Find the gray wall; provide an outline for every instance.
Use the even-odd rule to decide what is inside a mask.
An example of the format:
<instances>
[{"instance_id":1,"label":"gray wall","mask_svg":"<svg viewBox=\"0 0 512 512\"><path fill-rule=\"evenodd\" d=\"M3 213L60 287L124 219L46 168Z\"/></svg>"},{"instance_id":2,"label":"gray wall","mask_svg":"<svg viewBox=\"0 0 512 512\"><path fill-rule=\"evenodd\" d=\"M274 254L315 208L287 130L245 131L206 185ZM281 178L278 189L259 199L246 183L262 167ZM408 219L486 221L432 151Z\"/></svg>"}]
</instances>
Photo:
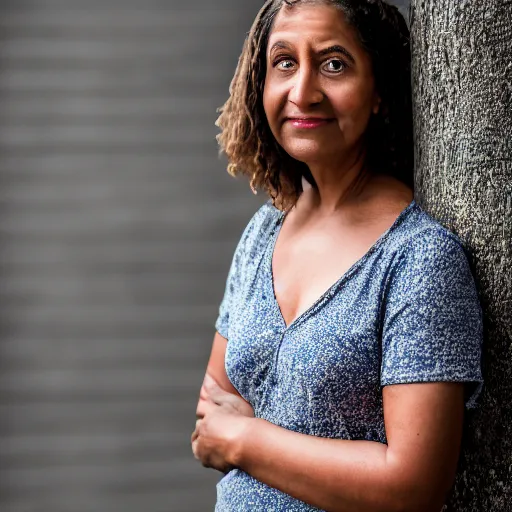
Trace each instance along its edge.
<instances>
[{"instance_id":1,"label":"gray wall","mask_svg":"<svg viewBox=\"0 0 512 512\"><path fill-rule=\"evenodd\" d=\"M202 468L192 457L189 446L197 395L211 346L216 315L232 253L243 228L264 197L253 197L245 183L234 180L225 173L225 163L217 158L215 110L223 101L247 30L261 0L193 0L184 4L160 0L5 0L0 5L0 510L7 512L211 511L219 473Z\"/></svg>"},{"instance_id":2,"label":"gray wall","mask_svg":"<svg viewBox=\"0 0 512 512\"><path fill-rule=\"evenodd\" d=\"M203 468L191 455L189 440L195 421L195 404L214 333L213 325L235 239L258 202L241 184L229 178L217 156L215 110L223 102L245 34L261 2L244 0L193 0L184 4L155 0L15 0L0 5L0 509L4 512L200 511L212 509L218 473Z\"/></svg>"}]
</instances>

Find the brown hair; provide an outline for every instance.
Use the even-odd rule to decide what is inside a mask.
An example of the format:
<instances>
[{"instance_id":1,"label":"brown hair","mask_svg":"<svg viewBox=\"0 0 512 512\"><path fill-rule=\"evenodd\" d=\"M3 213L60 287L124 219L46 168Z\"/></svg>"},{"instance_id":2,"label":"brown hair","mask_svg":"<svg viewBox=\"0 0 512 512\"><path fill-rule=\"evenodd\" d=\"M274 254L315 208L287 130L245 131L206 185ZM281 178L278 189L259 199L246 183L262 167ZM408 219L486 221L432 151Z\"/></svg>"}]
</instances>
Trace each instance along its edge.
<instances>
[{"instance_id":1,"label":"brown hair","mask_svg":"<svg viewBox=\"0 0 512 512\"><path fill-rule=\"evenodd\" d=\"M250 177L250 186L255 194L257 189L265 190L277 208L286 209L294 205L302 191L302 176L315 186L314 180L307 165L291 157L276 141L269 127L263 107L263 94L266 72L266 54L268 41L275 17L284 4L290 7L313 0L267 0L257 16L246 38L236 71L230 86L230 97L220 109L216 125L222 129L217 138L221 150L229 158L228 172L234 176L241 174ZM394 176L413 188L413 156L409 32L405 21L397 8L381 0L319 0L337 7L344 13L347 21L355 30L363 47L371 57L376 86L382 101L379 113L371 117L366 133L367 143L367 165L372 171Z\"/></svg>"}]
</instances>

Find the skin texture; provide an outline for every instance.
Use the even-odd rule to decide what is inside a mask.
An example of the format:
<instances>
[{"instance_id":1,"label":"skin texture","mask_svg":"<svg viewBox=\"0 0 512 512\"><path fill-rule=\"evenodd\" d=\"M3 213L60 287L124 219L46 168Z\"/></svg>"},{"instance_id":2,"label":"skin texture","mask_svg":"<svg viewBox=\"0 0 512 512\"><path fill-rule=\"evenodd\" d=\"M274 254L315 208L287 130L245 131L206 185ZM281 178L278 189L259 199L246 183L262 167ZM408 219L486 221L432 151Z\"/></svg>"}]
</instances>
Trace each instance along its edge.
<instances>
[{"instance_id":1,"label":"skin texture","mask_svg":"<svg viewBox=\"0 0 512 512\"><path fill-rule=\"evenodd\" d=\"M315 176L314 167L324 174L339 178L343 167L349 167L359 159L363 144L361 140L372 112L378 112L380 100L375 89L370 58L361 47L352 28L345 23L341 12L333 7L308 4L290 9L283 9L278 13L267 47L267 70L263 98L264 108L271 131L278 142L292 157L308 164ZM291 118L312 117L328 120L323 127L315 129L302 129L294 127Z\"/></svg>"},{"instance_id":2,"label":"skin texture","mask_svg":"<svg viewBox=\"0 0 512 512\"><path fill-rule=\"evenodd\" d=\"M192 436L193 452L203 465L225 472L238 467L267 484L326 511L352 512L357 511L371 512L378 511L439 512L454 474L458 454L463 414L462 387L457 383L431 383L387 386L383 394L388 445L369 441L356 441L320 438L289 431L264 420L252 417L250 406L241 398L225 391L207 374L201 392L203 397L197 408L198 424Z\"/></svg>"},{"instance_id":3,"label":"skin texture","mask_svg":"<svg viewBox=\"0 0 512 512\"><path fill-rule=\"evenodd\" d=\"M216 331L214 338L212 349L205 376L200 392L199 400L196 411L196 428L191 438L193 453L205 466L215 468L225 473L236 467L222 454L226 451L231 451L233 447L242 437L240 430L247 426L239 423L240 417L254 418L254 412L251 406L244 400L233 386L227 376L224 365L227 340ZM217 455L217 450L222 446L221 454ZM217 426L226 430L216 431ZM204 453L203 457L199 457L199 453ZM201 439L198 438L201 432ZM206 417L207 421L203 421Z\"/></svg>"},{"instance_id":4,"label":"skin texture","mask_svg":"<svg viewBox=\"0 0 512 512\"><path fill-rule=\"evenodd\" d=\"M269 38L267 76L264 93L264 108L273 134L286 151L309 166L318 187L306 187L294 208L288 211L276 244L272 265L277 299L284 319L288 325L358 259L364 254L412 199L412 191L395 179L370 173L357 191L348 193L349 187L364 166L364 134L370 115L379 108L378 93L375 89L369 60L340 12L331 6L319 4L306 4L280 10ZM388 446L375 442L319 438L286 430L254 416L251 406L240 397L225 374L224 362L227 340L217 333L198 403L196 428L192 436L193 453L204 465L225 472L238 467L265 483L324 510L354 512L394 511L439 512L454 478L460 447L464 411L463 384L442 382L391 385L383 388L384 417ZM327 121L313 129L303 129L286 120L290 117L320 116ZM338 51L319 55L323 49L341 45L353 58L353 63Z\"/></svg>"}]
</instances>

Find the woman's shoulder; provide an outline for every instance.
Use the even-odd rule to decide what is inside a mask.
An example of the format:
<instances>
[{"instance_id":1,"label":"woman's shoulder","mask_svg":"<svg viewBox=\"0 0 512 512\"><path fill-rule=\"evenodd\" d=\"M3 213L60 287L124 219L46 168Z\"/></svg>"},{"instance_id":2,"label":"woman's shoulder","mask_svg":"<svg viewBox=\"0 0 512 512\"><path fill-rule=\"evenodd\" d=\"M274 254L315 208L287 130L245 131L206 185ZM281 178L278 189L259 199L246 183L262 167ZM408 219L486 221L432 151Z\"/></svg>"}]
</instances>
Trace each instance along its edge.
<instances>
[{"instance_id":1,"label":"woman's shoulder","mask_svg":"<svg viewBox=\"0 0 512 512\"><path fill-rule=\"evenodd\" d=\"M244 235L248 241L258 240L267 235L274 229L282 214L282 212L273 206L271 200L268 200L258 208L249 221L244 231Z\"/></svg>"},{"instance_id":2,"label":"woman's shoulder","mask_svg":"<svg viewBox=\"0 0 512 512\"><path fill-rule=\"evenodd\" d=\"M402 223L401 229L396 231L395 241L394 245L405 250L412 251L417 251L422 249L438 249L459 247L465 251L466 247L459 236L430 215L414 200L408 209L408 214Z\"/></svg>"},{"instance_id":3,"label":"woman's shoulder","mask_svg":"<svg viewBox=\"0 0 512 512\"><path fill-rule=\"evenodd\" d=\"M272 205L272 200L268 200L261 205L253 215L248 224L245 231L247 237L257 237L272 230L275 225L283 213Z\"/></svg>"},{"instance_id":4,"label":"woman's shoulder","mask_svg":"<svg viewBox=\"0 0 512 512\"><path fill-rule=\"evenodd\" d=\"M368 188L370 200L370 216L379 219L390 215L396 219L389 231L384 237L389 238L386 248L391 253L414 253L426 248L431 249L436 248L441 251L453 246L463 247L463 243L458 236L429 214L414 198L411 189L396 179L385 175L376 175L372 180Z\"/></svg>"},{"instance_id":5,"label":"woman's shoulder","mask_svg":"<svg viewBox=\"0 0 512 512\"><path fill-rule=\"evenodd\" d=\"M442 271L455 275L462 273L466 275L471 273L469 266L470 252L459 236L430 215L414 200L401 224L400 228L395 231L392 242L388 247L397 267L401 267L403 272L415 275L428 274L434 271L438 273Z\"/></svg>"},{"instance_id":6,"label":"woman's shoulder","mask_svg":"<svg viewBox=\"0 0 512 512\"><path fill-rule=\"evenodd\" d=\"M283 213L273 206L271 200L268 200L257 209L250 219L245 228L240 239L238 249L243 251L247 258L253 258L265 248L270 236L274 233L276 227Z\"/></svg>"}]
</instances>

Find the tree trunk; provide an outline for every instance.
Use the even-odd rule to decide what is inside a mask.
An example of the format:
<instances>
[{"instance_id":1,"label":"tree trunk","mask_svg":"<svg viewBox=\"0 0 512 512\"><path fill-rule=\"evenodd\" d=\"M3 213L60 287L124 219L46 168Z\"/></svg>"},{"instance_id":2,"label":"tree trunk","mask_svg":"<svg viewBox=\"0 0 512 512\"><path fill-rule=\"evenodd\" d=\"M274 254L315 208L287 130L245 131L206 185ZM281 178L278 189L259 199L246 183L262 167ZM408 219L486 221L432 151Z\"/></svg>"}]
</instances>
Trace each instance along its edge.
<instances>
[{"instance_id":1,"label":"tree trunk","mask_svg":"<svg viewBox=\"0 0 512 512\"><path fill-rule=\"evenodd\" d=\"M485 385L479 408L466 418L466 426L458 476L445 510L471 512L509 512L512 501L512 190L512 2L505 0L412 0L411 19L416 170L415 181L416 199L424 209L459 236L467 247L479 290L485 317L484 375Z\"/></svg>"}]
</instances>

